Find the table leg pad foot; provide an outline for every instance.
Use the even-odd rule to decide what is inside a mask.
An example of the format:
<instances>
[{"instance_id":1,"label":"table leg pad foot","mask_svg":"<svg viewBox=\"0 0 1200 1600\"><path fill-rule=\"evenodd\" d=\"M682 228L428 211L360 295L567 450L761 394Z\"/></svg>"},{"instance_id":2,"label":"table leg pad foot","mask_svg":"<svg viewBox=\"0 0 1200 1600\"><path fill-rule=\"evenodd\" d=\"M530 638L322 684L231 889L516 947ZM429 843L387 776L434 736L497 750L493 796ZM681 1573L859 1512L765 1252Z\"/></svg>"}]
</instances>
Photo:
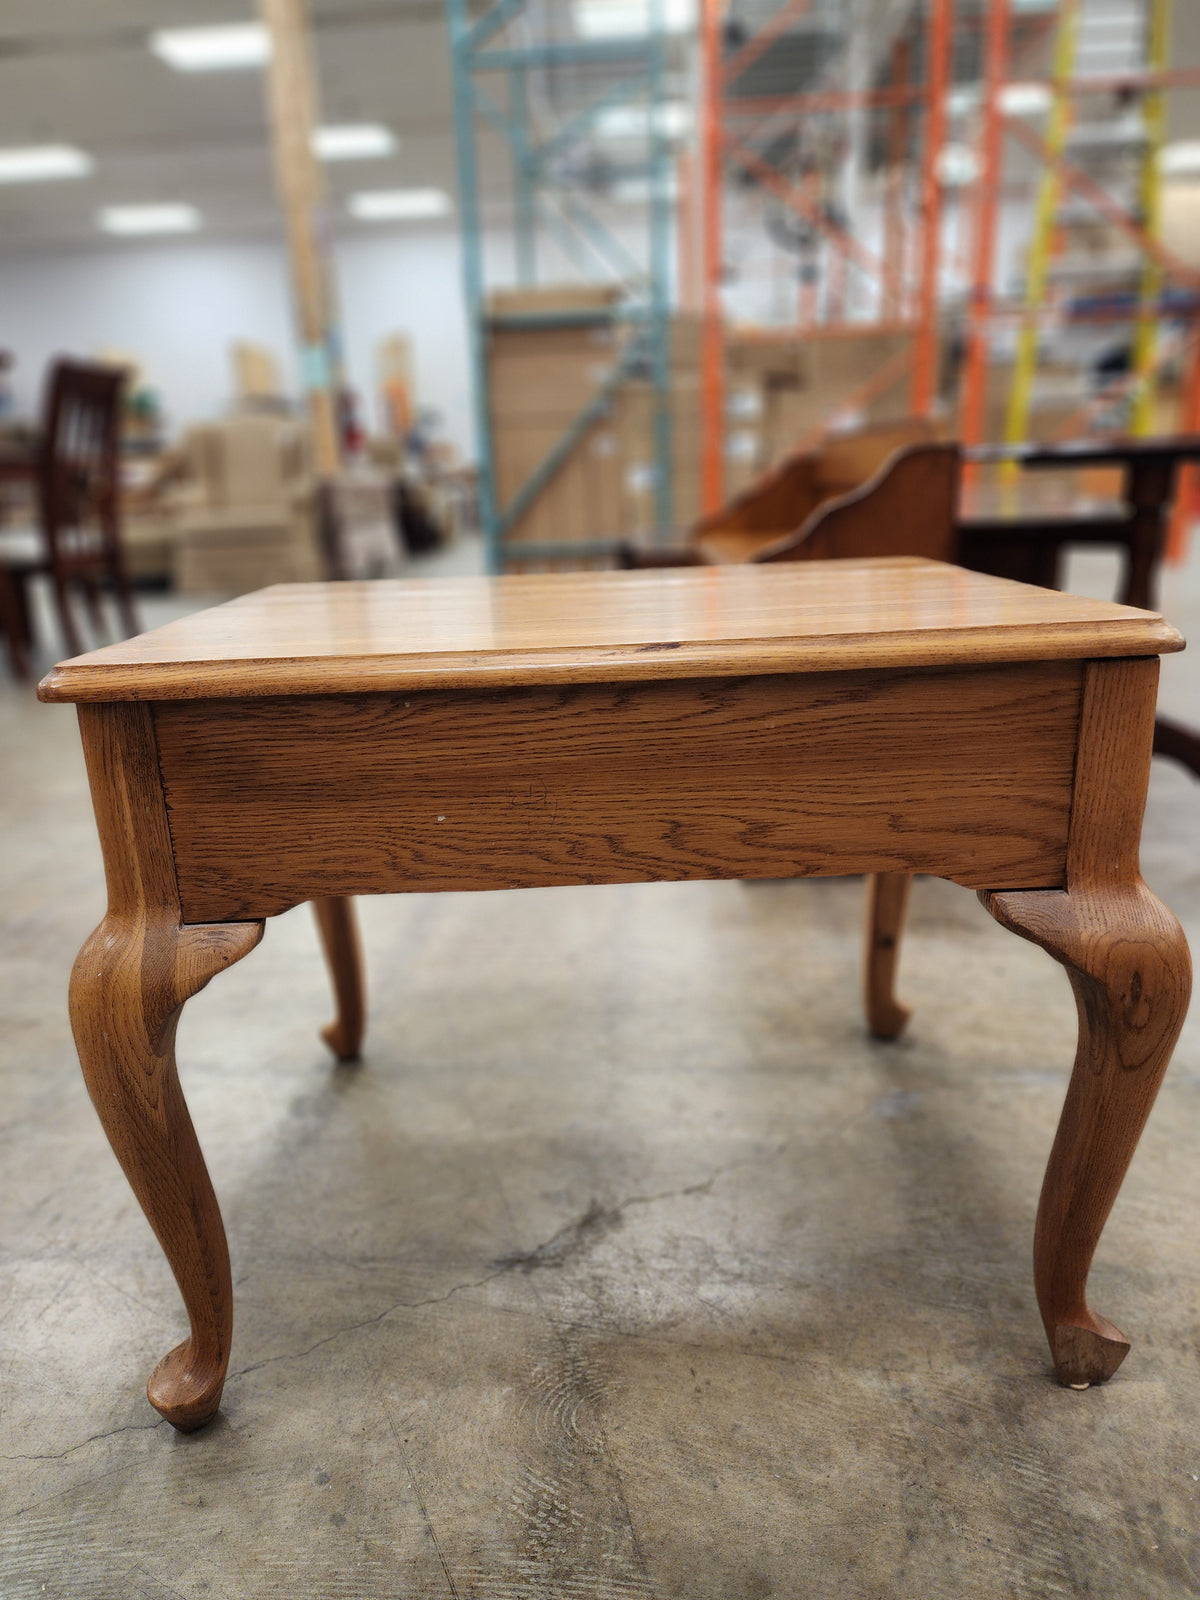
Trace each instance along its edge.
<instances>
[{"instance_id":1,"label":"table leg pad foot","mask_svg":"<svg viewBox=\"0 0 1200 1600\"><path fill-rule=\"evenodd\" d=\"M361 1061L360 1041L352 1035L340 1018L320 1029L320 1037L339 1061L345 1063Z\"/></svg>"},{"instance_id":2,"label":"table leg pad foot","mask_svg":"<svg viewBox=\"0 0 1200 1600\"><path fill-rule=\"evenodd\" d=\"M211 1420L219 1408L225 1376L223 1367L202 1360L192 1341L188 1340L173 1349L156 1367L147 1385L147 1396L152 1406L180 1432L194 1432Z\"/></svg>"},{"instance_id":3,"label":"table leg pad foot","mask_svg":"<svg viewBox=\"0 0 1200 1600\"><path fill-rule=\"evenodd\" d=\"M1050 1340L1056 1369L1061 1382L1071 1387L1081 1388L1105 1382L1112 1377L1129 1352L1130 1342L1112 1325L1097 1317L1093 1317L1094 1326L1060 1324L1054 1327Z\"/></svg>"}]
</instances>

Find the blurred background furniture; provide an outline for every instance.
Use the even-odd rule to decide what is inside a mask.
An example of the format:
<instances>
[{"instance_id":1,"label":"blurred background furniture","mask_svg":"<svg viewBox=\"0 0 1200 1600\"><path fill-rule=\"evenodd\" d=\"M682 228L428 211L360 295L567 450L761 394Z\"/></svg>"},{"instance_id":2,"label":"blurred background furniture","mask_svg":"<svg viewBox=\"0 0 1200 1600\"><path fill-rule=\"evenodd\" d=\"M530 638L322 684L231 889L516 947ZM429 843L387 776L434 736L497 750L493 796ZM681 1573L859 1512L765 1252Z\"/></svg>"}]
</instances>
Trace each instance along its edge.
<instances>
[{"instance_id":1,"label":"blurred background furniture","mask_svg":"<svg viewBox=\"0 0 1200 1600\"><path fill-rule=\"evenodd\" d=\"M869 478L854 487L819 501L797 529L763 542L760 534L715 530L701 537L697 547L706 560L718 565L739 561L769 562L902 554L951 561L955 558L954 513L958 495L960 451L956 444L928 443L904 446L888 456Z\"/></svg>"},{"instance_id":2,"label":"blurred background furniture","mask_svg":"<svg viewBox=\"0 0 1200 1600\"><path fill-rule=\"evenodd\" d=\"M34 484L35 527L0 529L0 564L6 571L5 631L16 629L14 661L29 650L32 638L28 583L37 576L48 578L67 651L78 655L85 647L72 609L71 591L81 590L93 628L103 638L109 631L101 601L102 589L112 592L126 636L137 633L140 627L122 557L119 500L119 432L125 373L118 368L61 359L52 366L47 384L43 426L38 444L23 456L11 455L2 468L9 478L26 478Z\"/></svg>"},{"instance_id":3,"label":"blurred background furniture","mask_svg":"<svg viewBox=\"0 0 1200 1600\"><path fill-rule=\"evenodd\" d=\"M316 580L324 575L317 534L317 485L309 460L305 430L295 422L268 416L242 416L190 429L182 441L177 460L178 482L168 499L174 524L173 579L181 593L247 592L272 583Z\"/></svg>"},{"instance_id":4,"label":"blurred background furniture","mask_svg":"<svg viewBox=\"0 0 1200 1600\"><path fill-rule=\"evenodd\" d=\"M1119 546L1125 551L1125 569L1119 599L1125 604L1151 610L1156 605L1158 572L1165 552L1169 520L1183 464L1200 459L1200 434L1174 434L1148 438L1082 439L1068 443L979 447L966 452L971 464L1016 462L1023 471L1059 472L1112 467L1120 471L1120 484L1115 498L1067 496L1023 479L976 487L969 481L958 516L961 565L1049 588L1060 588L1062 553L1066 547L1081 544Z\"/></svg>"},{"instance_id":5,"label":"blurred background furniture","mask_svg":"<svg viewBox=\"0 0 1200 1600\"><path fill-rule=\"evenodd\" d=\"M344 469L321 488L321 535L326 568L331 578L358 579L393 577L402 572L405 544L396 525L392 477L384 470L359 462Z\"/></svg>"},{"instance_id":6,"label":"blurred background furniture","mask_svg":"<svg viewBox=\"0 0 1200 1600\"><path fill-rule=\"evenodd\" d=\"M959 484L960 450L956 444L932 442L932 429L915 420L833 439L817 452L797 452L733 499L728 506L696 523L687 544L666 548L623 542L618 551L618 565L632 568L907 554L954 560L954 518Z\"/></svg>"},{"instance_id":7,"label":"blurred background furniture","mask_svg":"<svg viewBox=\"0 0 1200 1600\"><path fill-rule=\"evenodd\" d=\"M717 511L699 519L691 529L691 542L704 558L723 562L733 559L752 559L757 551L800 529L821 508L869 482L898 450L933 441L937 436L935 426L923 418L908 418L833 436L818 447L793 452Z\"/></svg>"},{"instance_id":8,"label":"blurred background furniture","mask_svg":"<svg viewBox=\"0 0 1200 1600\"><path fill-rule=\"evenodd\" d=\"M1026 478L974 490L969 484L958 514L957 561L968 568L1052 588L1062 587L1062 552L1071 545L1119 546L1124 552L1124 569L1119 596L1122 603L1150 610L1156 606L1160 571L1182 467L1200 459L1200 433L1143 438L1085 439L1065 444L1022 447L988 446L965 452L971 462L1015 461L1024 469L1062 472L1066 469L1116 467L1121 475L1119 499L1054 497L1053 487L1041 492ZM1154 752L1176 760L1200 777L1200 732L1160 716L1155 723Z\"/></svg>"},{"instance_id":9,"label":"blurred background furniture","mask_svg":"<svg viewBox=\"0 0 1200 1600\"><path fill-rule=\"evenodd\" d=\"M26 619L24 615L17 586L12 576L4 566L0 565L0 631L4 636L10 664L14 676L26 682L31 676L30 670Z\"/></svg>"}]
</instances>

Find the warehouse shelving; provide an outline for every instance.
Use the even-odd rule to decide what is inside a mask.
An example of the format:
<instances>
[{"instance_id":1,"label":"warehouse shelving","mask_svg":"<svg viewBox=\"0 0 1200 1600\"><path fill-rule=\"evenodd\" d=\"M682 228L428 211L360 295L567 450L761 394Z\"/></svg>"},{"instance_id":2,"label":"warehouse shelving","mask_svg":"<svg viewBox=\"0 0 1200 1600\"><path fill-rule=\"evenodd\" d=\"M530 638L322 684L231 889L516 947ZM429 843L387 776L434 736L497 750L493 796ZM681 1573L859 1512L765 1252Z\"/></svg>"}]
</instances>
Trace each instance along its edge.
<instances>
[{"instance_id":1,"label":"warehouse shelving","mask_svg":"<svg viewBox=\"0 0 1200 1600\"><path fill-rule=\"evenodd\" d=\"M506 537L595 423L605 415L622 383L634 375L647 376L654 389L654 488L656 521L665 528L672 523L671 420L669 406L669 323L671 300L672 156L668 130L667 74L672 48L663 0L646 0L646 30L612 37L577 37L575 9L555 0L499 0L473 13L465 0L447 0L456 122L464 283L473 373L475 422L480 470L479 507L490 570L519 561L602 555L612 541L518 544ZM515 493L499 504L489 401L488 340L490 327L488 249L479 158L483 136L507 149L510 170L516 282L525 288L537 285L542 257L552 248L572 261L579 272L620 287L622 299L607 312L587 313L621 323L622 353ZM645 184L644 243L640 253L600 213L580 154L613 114L632 114L634 126L644 126L648 157L624 168L624 178ZM576 312L502 319L504 327L566 327Z\"/></svg>"}]
</instances>

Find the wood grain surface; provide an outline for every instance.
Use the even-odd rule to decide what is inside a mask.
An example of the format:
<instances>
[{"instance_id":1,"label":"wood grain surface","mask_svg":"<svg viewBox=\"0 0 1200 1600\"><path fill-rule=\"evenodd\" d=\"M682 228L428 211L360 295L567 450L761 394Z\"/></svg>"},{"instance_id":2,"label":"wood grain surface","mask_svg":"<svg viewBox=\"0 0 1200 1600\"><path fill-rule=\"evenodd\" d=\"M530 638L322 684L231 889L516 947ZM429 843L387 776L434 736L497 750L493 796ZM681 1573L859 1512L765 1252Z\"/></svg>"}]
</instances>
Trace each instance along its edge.
<instances>
[{"instance_id":1,"label":"wood grain surface","mask_svg":"<svg viewBox=\"0 0 1200 1600\"><path fill-rule=\"evenodd\" d=\"M1086 1285L1092 1258L1164 1075L1187 1008L1190 986L1190 957L1176 917L1150 892L1139 875L1138 848L1151 758L1158 663L1152 660L1090 663L1086 668L1065 890L982 894L983 904L1005 927L1045 947L1067 970L1077 1002L1080 1043L1042 1190L1035 1235L1035 1279L1039 1304L1057 1370L1065 1383L1080 1387L1110 1378L1130 1348L1125 1335L1087 1306Z\"/></svg>"},{"instance_id":2,"label":"wood grain surface","mask_svg":"<svg viewBox=\"0 0 1200 1600\"><path fill-rule=\"evenodd\" d=\"M183 1003L219 972L249 952L262 937L261 921L219 926L182 926L149 710L142 706L81 707L80 722L104 860L109 902L106 915L77 957L70 988L71 1021L87 1088L111 1145L168 1259L188 1311L191 1336L162 1359L149 1380L147 1397L159 1412L182 1431L200 1426L217 1411L228 1363L232 1325L232 1290L228 1252L220 1213L178 1080L174 1050L176 1026Z\"/></svg>"},{"instance_id":3,"label":"wood grain surface","mask_svg":"<svg viewBox=\"0 0 1200 1600\"><path fill-rule=\"evenodd\" d=\"M887 870L935 872L973 886L1062 884L1081 676L1078 662L977 669L839 674L517 690L159 705L154 715L183 906L188 920L223 920L272 914L300 901L338 894L730 877L775 877Z\"/></svg>"},{"instance_id":4,"label":"wood grain surface","mask_svg":"<svg viewBox=\"0 0 1200 1600\"><path fill-rule=\"evenodd\" d=\"M799 562L764 566L278 586L168 624L150 633L61 664L39 686L46 701L165 700L369 692L375 690L633 681L1158 654L1183 647L1179 635L1155 613L1029 587L915 557L871 561Z\"/></svg>"}]
</instances>

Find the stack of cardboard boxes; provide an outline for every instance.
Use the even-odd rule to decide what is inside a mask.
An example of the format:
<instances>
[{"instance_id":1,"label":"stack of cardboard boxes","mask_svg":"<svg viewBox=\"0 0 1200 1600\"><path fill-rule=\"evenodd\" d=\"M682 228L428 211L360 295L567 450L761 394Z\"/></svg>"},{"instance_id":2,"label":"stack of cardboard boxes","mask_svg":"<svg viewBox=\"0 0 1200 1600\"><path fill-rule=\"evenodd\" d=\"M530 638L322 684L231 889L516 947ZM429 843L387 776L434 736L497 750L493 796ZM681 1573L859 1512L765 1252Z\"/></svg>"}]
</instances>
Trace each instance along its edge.
<instances>
[{"instance_id":1,"label":"stack of cardboard boxes","mask_svg":"<svg viewBox=\"0 0 1200 1600\"><path fill-rule=\"evenodd\" d=\"M488 337L489 399L499 505L506 508L548 457L576 417L607 384L607 401L524 511L506 530L507 541L563 543L649 535L658 528L655 462L656 393L649 374L618 375L633 332L618 316L618 289L584 286L499 292L491 298ZM833 416L873 374L905 347L910 335L866 331L860 335L818 338L804 345L764 334L732 336L726 339L724 462L725 493L734 495ZM701 372L702 320L682 313L671 322L669 404L672 441L672 526L685 529L699 517L702 443ZM863 421L889 420L906 414L907 376L897 368L896 380L860 407Z\"/></svg>"},{"instance_id":2,"label":"stack of cardboard boxes","mask_svg":"<svg viewBox=\"0 0 1200 1600\"><path fill-rule=\"evenodd\" d=\"M629 331L615 318L620 289L588 286L577 288L508 291L491 296L487 344L490 419L498 504L505 509L544 463L576 417L612 378L625 351ZM578 541L618 536L621 528L620 477L614 431L607 415L598 415L523 513L506 529L506 540L521 543Z\"/></svg>"}]
</instances>

